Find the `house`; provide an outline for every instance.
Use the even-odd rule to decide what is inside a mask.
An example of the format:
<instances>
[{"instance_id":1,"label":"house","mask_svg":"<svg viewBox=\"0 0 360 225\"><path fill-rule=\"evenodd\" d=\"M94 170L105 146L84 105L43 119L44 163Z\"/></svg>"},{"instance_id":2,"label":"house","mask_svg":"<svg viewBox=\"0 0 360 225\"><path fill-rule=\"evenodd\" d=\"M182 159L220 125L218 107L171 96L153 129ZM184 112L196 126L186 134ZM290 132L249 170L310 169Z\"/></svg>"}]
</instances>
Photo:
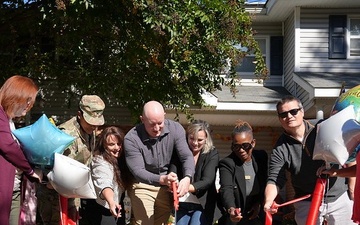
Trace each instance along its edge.
<instances>
[{"instance_id":1,"label":"house","mask_svg":"<svg viewBox=\"0 0 360 225\"><path fill-rule=\"evenodd\" d=\"M217 139L216 133L223 135L230 133L235 120L240 119L246 120L254 127L257 146L266 150L270 150L281 129L276 115L275 104L284 94L291 94L300 98L304 106L306 119L319 119L328 117L335 102L340 93L342 86L347 90L360 84L360 1L354 0L339 1L335 0L268 0L264 2L250 2L246 7L249 12L253 14L253 28L256 32L256 36L270 72L268 79L259 84L252 73L254 68L251 64L253 56L249 55L243 62L243 66L237 69L241 79L235 99L226 86L223 90L207 94L205 98L212 107L208 109L196 109L192 111L196 118L202 118L210 122L215 131L215 143L222 153L229 144L224 142L225 138Z\"/></svg>"},{"instance_id":2,"label":"house","mask_svg":"<svg viewBox=\"0 0 360 225\"><path fill-rule=\"evenodd\" d=\"M312 119L328 117L335 101L339 95L343 84L348 89L360 84L360 1L356 0L268 0L264 2L252 2L246 5L247 10L253 14L253 28L270 72L269 79L259 82L254 77L253 73L252 55L247 56L244 60L242 66L237 68L241 80L237 88L238 92L234 98L230 92L228 87L224 86L222 90L203 94L208 107L196 108L190 108L195 118L208 121L212 127L214 142L222 157L230 153L230 136L234 123L238 119L246 120L253 126L258 148L270 151L281 131L276 113L275 104L284 95L291 94L300 98L303 103L306 117ZM68 93L53 93L51 100L52 107L46 107L48 111L34 109L33 113L45 113L49 115L55 115L62 107L64 113L60 116L60 121L66 119L75 114L78 100L64 103L64 96ZM131 126L131 118L129 113L123 108L108 100L105 113L108 123L121 125L127 127ZM167 110L167 118L174 118L176 114L173 110ZM180 115L180 122L186 126L187 121L185 115ZM69 105L65 109L64 105Z\"/></svg>"}]
</instances>

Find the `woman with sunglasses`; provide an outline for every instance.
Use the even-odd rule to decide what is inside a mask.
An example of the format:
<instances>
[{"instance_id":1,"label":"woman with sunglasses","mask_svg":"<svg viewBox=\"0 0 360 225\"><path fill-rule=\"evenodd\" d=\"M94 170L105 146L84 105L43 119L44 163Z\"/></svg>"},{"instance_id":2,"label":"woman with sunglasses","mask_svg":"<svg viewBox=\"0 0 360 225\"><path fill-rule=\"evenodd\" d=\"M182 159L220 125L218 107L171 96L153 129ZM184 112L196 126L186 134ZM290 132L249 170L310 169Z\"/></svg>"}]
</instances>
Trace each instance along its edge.
<instances>
[{"instance_id":1,"label":"woman with sunglasses","mask_svg":"<svg viewBox=\"0 0 360 225\"><path fill-rule=\"evenodd\" d=\"M231 147L232 153L219 162L220 180L220 193L221 203L223 207L223 215L218 224L231 225L235 224L240 225L250 225L264 224L264 215L261 206L263 199L267 175L267 153L262 150L254 150L256 142L253 136L252 128L247 122L238 120L231 136L232 138L232 143Z\"/></svg>"}]
</instances>

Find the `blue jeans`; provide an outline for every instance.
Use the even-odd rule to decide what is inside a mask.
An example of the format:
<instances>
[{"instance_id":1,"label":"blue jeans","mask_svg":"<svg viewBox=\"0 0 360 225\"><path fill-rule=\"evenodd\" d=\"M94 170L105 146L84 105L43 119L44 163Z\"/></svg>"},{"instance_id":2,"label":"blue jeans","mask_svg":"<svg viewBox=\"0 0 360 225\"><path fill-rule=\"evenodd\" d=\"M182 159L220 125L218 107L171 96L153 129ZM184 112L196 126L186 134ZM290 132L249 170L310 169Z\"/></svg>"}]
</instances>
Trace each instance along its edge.
<instances>
[{"instance_id":1,"label":"blue jeans","mask_svg":"<svg viewBox=\"0 0 360 225\"><path fill-rule=\"evenodd\" d=\"M203 215L203 210L201 205L200 204L188 203L180 202L179 205L179 209L176 213L176 215L177 225L205 225L206 223L206 219Z\"/></svg>"}]
</instances>

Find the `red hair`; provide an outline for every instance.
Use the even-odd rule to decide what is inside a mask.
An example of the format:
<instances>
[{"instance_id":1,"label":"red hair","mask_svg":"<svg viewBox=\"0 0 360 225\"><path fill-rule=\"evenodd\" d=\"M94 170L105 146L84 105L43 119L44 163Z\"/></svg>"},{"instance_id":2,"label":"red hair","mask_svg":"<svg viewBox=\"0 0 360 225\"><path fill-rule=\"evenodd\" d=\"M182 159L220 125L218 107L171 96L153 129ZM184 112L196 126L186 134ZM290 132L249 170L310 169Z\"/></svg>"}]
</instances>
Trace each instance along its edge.
<instances>
[{"instance_id":1,"label":"red hair","mask_svg":"<svg viewBox=\"0 0 360 225\"><path fill-rule=\"evenodd\" d=\"M12 118L14 114L19 108L24 106L24 105L28 104L29 110L33 106L38 92L38 87L33 80L27 77L22 76L18 75L14 75L6 80L0 90L0 104L9 118Z\"/></svg>"}]
</instances>

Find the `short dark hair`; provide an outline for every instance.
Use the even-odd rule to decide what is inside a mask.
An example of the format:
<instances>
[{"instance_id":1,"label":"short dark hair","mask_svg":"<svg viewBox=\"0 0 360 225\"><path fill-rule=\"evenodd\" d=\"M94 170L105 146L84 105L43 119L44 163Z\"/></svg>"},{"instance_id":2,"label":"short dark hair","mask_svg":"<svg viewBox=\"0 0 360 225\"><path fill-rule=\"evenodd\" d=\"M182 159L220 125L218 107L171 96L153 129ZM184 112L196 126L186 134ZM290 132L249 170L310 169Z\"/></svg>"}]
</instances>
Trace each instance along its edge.
<instances>
[{"instance_id":1,"label":"short dark hair","mask_svg":"<svg viewBox=\"0 0 360 225\"><path fill-rule=\"evenodd\" d=\"M251 126L248 122L241 120L237 120L235 124L235 126L232 132L232 137L233 139L235 135L242 133L249 133L252 137L253 135L253 130Z\"/></svg>"},{"instance_id":2,"label":"short dark hair","mask_svg":"<svg viewBox=\"0 0 360 225\"><path fill-rule=\"evenodd\" d=\"M298 105L299 108L303 108L302 104L299 98L296 97L291 95L287 95L285 96L280 100L277 102L276 107L277 112L279 112L278 110L280 106L284 105L286 103L294 101L297 101Z\"/></svg>"}]
</instances>

